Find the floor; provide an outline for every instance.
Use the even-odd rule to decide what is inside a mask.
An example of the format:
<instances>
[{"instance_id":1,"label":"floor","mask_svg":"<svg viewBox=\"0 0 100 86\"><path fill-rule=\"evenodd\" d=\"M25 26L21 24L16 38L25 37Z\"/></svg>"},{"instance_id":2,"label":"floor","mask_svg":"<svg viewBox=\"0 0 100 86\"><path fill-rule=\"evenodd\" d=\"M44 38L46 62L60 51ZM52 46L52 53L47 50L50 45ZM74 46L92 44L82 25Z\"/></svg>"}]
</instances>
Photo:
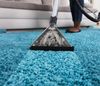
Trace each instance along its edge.
<instances>
[{"instance_id":1,"label":"floor","mask_svg":"<svg viewBox=\"0 0 100 86\"><path fill-rule=\"evenodd\" d=\"M41 31L25 32L9 32L0 34L0 86L100 86L100 36L99 38L100 33L100 29L93 28L95 27L91 27L89 28L85 28L79 33L72 33L74 34L69 33L65 33L65 30L60 30L61 32L64 36L69 42L69 43L75 47L75 51L74 52L68 51L33 51L29 50L30 45L31 45L36 38L41 34Z\"/></svg>"}]
</instances>

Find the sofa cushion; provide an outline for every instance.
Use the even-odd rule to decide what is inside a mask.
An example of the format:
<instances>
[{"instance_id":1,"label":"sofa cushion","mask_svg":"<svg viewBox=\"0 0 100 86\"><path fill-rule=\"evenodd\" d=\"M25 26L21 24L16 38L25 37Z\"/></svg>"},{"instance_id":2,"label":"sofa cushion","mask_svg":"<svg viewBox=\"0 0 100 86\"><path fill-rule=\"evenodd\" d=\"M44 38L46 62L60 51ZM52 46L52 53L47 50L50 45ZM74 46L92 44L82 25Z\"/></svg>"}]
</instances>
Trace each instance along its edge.
<instances>
[{"instance_id":1,"label":"sofa cushion","mask_svg":"<svg viewBox=\"0 0 100 86\"><path fill-rule=\"evenodd\" d=\"M48 11L52 11L52 7L48 5L42 5L30 3L19 3L16 1L17 2L13 1L15 2L9 1L0 1L0 7L3 8L7 8L20 9L31 10L35 10ZM66 10L66 12L70 11L69 7L65 8L67 7L61 7L60 6L59 11L65 12Z\"/></svg>"},{"instance_id":2,"label":"sofa cushion","mask_svg":"<svg viewBox=\"0 0 100 86\"><path fill-rule=\"evenodd\" d=\"M28 3L40 4L42 4L42 1L40 0L21 0L21 2Z\"/></svg>"},{"instance_id":3,"label":"sofa cushion","mask_svg":"<svg viewBox=\"0 0 100 86\"><path fill-rule=\"evenodd\" d=\"M61 0L60 2L60 6L63 7L68 7L69 5L69 0ZM52 5L52 1L54 0L42 0L43 5ZM84 0L85 6L91 8L92 7L91 3L87 0Z\"/></svg>"},{"instance_id":4,"label":"sofa cushion","mask_svg":"<svg viewBox=\"0 0 100 86\"><path fill-rule=\"evenodd\" d=\"M42 1L40 0L0 0L1 1L7 1L11 2L9 1L13 2L17 2L28 3L41 4L42 4Z\"/></svg>"},{"instance_id":5,"label":"sofa cushion","mask_svg":"<svg viewBox=\"0 0 100 86\"><path fill-rule=\"evenodd\" d=\"M17 1L0 1L0 8L8 8L19 9L32 10L46 11L52 11L52 7L49 5L43 5L30 3L20 3ZM66 7L60 7L59 10L61 12L70 12L70 7L68 6ZM90 9L93 10L93 8Z\"/></svg>"},{"instance_id":6,"label":"sofa cushion","mask_svg":"<svg viewBox=\"0 0 100 86\"><path fill-rule=\"evenodd\" d=\"M69 6L69 1L65 0L61 0L60 3L61 8L62 7L66 7ZM52 1L54 0L42 0L43 5L52 5Z\"/></svg>"}]
</instances>

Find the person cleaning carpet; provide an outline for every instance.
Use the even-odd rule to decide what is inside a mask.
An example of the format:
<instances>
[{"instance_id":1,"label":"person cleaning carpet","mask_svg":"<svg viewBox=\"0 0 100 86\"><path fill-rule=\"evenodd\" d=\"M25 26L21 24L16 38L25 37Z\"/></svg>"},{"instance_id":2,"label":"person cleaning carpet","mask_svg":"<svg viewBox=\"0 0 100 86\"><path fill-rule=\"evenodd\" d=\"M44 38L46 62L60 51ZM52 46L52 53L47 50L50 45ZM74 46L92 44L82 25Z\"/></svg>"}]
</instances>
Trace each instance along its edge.
<instances>
[{"instance_id":1,"label":"person cleaning carpet","mask_svg":"<svg viewBox=\"0 0 100 86\"><path fill-rule=\"evenodd\" d=\"M82 20L82 13L78 7L76 1L74 0L69 0L70 2L70 7L73 21L74 25L73 27L68 29L67 32L71 32L72 33L76 32L80 32L80 24ZM82 7L83 6L84 8L84 0L79 0L79 1Z\"/></svg>"}]
</instances>

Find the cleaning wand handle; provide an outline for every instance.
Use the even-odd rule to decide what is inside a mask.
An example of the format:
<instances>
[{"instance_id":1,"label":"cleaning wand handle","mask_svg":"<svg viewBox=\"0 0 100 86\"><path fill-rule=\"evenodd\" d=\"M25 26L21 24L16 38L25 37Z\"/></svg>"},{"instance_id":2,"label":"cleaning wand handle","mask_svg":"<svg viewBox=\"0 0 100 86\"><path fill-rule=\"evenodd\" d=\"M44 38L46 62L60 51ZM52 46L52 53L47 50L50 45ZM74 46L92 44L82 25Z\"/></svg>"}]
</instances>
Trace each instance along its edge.
<instances>
[{"instance_id":1,"label":"cleaning wand handle","mask_svg":"<svg viewBox=\"0 0 100 86\"><path fill-rule=\"evenodd\" d=\"M53 9L52 13L52 17L54 17L58 15L59 4L59 0L53 0L53 4L52 9Z\"/></svg>"},{"instance_id":2,"label":"cleaning wand handle","mask_svg":"<svg viewBox=\"0 0 100 86\"><path fill-rule=\"evenodd\" d=\"M50 25L53 26L57 23L57 17L58 13L59 5L60 0L52 0L53 2L53 4L52 9L53 9L51 18L50 19Z\"/></svg>"}]
</instances>

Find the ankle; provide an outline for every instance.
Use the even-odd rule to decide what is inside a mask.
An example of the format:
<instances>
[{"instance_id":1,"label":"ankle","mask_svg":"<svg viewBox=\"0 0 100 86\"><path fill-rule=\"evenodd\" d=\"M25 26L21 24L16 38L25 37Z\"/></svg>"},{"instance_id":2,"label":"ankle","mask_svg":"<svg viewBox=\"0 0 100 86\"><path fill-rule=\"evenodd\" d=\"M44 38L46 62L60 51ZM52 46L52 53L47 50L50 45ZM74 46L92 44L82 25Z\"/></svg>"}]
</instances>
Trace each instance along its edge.
<instances>
[{"instance_id":1,"label":"ankle","mask_svg":"<svg viewBox=\"0 0 100 86\"><path fill-rule=\"evenodd\" d=\"M80 22L74 22L74 28L79 29L80 29Z\"/></svg>"}]
</instances>

